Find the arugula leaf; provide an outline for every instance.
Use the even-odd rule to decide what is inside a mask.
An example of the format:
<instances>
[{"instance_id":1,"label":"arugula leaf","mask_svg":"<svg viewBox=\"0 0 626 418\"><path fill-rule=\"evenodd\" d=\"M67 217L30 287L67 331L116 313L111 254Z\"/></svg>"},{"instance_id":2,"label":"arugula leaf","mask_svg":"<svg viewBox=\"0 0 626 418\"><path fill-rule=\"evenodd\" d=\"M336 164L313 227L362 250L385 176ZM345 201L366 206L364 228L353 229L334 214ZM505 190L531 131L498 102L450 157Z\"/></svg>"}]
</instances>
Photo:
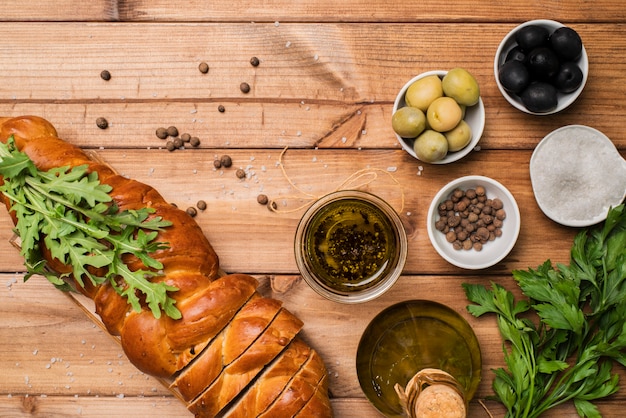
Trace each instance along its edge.
<instances>
[{"instance_id":1,"label":"arugula leaf","mask_svg":"<svg viewBox=\"0 0 626 418\"><path fill-rule=\"evenodd\" d=\"M618 390L618 375L612 372L614 361L626 367L626 212L623 204L610 210L604 224L581 231L575 238L571 249L569 265L554 265L548 260L535 269L513 271L513 276L526 299L516 302L513 294L500 285L493 283L490 289L481 285L463 284L467 299L472 303L466 309L476 317L491 313L496 315L498 327L503 340L505 368L496 369L493 384L494 395L507 409L506 418L535 418L557 405L572 401L580 417L596 418L601 416L593 401L609 396ZM537 326L528 316L529 312L537 316Z\"/></svg>"},{"instance_id":2,"label":"arugula leaf","mask_svg":"<svg viewBox=\"0 0 626 418\"><path fill-rule=\"evenodd\" d=\"M177 320L181 315L169 293L179 290L159 280L161 263L151 257L151 253L168 247L166 243L155 241L158 232L172 223L152 215L155 211L150 208L120 211L109 195L111 186L100 183L96 172L89 173L87 165L55 168L45 172L39 170L28 156L16 148L13 138L9 138L6 144L0 142L0 175L3 179L0 191L11 203L11 208L18 221L14 230L21 238L21 253L24 257L27 270L26 280L34 274L42 274L59 289L68 290L67 276L49 271L40 249L42 240L52 256L73 269L72 275L78 285L83 287L85 278L95 285L109 281L120 295L125 297L134 310L141 311L143 300L158 319L162 312ZM126 254L133 255L142 261L147 270L131 271L121 259ZM97 276L92 272L102 268L106 269L105 276Z\"/></svg>"}]
</instances>

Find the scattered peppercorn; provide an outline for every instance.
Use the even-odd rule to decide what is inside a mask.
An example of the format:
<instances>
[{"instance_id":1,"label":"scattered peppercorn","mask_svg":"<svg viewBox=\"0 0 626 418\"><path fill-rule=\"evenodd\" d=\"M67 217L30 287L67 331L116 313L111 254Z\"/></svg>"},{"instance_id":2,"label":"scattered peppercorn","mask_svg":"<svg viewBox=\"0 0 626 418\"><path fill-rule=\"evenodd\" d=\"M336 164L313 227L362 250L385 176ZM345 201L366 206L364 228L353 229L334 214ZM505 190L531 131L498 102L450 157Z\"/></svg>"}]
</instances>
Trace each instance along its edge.
<instances>
[{"instance_id":1,"label":"scattered peppercorn","mask_svg":"<svg viewBox=\"0 0 626 418\"><path fill-rule=\"evenodd\" d=\"M255 67L259 65L260 63L259 59L256 57L252 57L250 60L250 64Z\"/></svg>"},{"instance_id":2,"label":"scattered peppercorn","mask_svg":"<svg viewBox=\"0 0 626 418\"><path fill-rule=\"evenodd\" d=\"M156 136L160 139L166 139L168 136L167 129L163 127L159 127L156 131Z\"/></svg>"},{"instance_id":3,"label":"scattered peppercorn","mask_svg":"<svg viewBox=\"0 0 626 418\"><path fill-rule=\"evenodd\" d=\"M192 217L195 217L197 214L197 210L193 207L189 207L186 209L186 213Z\"/></svg>"},{"instance_id":4,"label":"scattered peppercorn","mask_svg":"<svg viewBox=\"0 0 626 418\"><path fill-rule=\"evenodd\" d=\"M191 137L189 142L192 147L198 147L200 144L200 140L199 138L194 136L195 137Z\"/></svg>"},{"instance_id":5,"label":"scattered peppercorn","mask_svg":"<svg viewBox=\"0 0 626 418\"><path fill-rule=\"evenodd\" d=\"M176 148L173 141L169 140L166 143L166 149L171 152L172 150L173 152Z\"/></svg>"},{"instance_id":6,"label":"scattered peppercorn","mask_svg":"<svg viewBox=\"0 0 626 418\"><path fill-rule=\"evenodd\" d=\"M257 197L257 202L262 205L267 205L267 204L269 201L268 196L264 194L259 194Z\"/></svg>"},{"instance_id":7,"label":"scattered peppercorn","mask_svg":"<svg viewBox=\"0 0 626 418\"><path fill-rule=\"evenodd\" d=\"M221 168L222 164L220 160L219 159L215 159L213 162L214 167L217 169Z\"/></svg>"},{"instance_id":8,"label":"scattered peppercorn","mask_svg":"<svg viewBox=\"0 0 626 418\"><path fill-rule=\"evenodd\" d=\"M101 71L100 75L103 80L108 81L111 79L111 74L108 70L105 70Z\"/></svg>"},{"instance_id":9,"label":"scattered peppercorn","mask_svg":"<svg viewBox=\"0 0 626 418\"><path fill-rule=\"evenodd\" d=\"M190 142L191 136L189 133L182 133L180 137L183 142Z\"/></svg>"},{"instance_id":10,"label":"scattered peppercorn","mask_svg":"<svg viewBox=\"0 0 626 418\"><path fill-rule=\"evenodd\" d=\"M205 210L207 207L207 203L203 200L199 200L196 205L198 209L203 210Z\"/></svg>"},{"instance_id":11,"label":"scattered peppercorn","mask_svg":"<svg viewBox=\"0 0 626 418\"><path fill-rule=\"evenodd\" d=\"M98 117L96 121L96 125L101 129L106 129L108 126L108 121L103 117Z\"/></svg>"},{"instance_id":12,"label":"scattered peppercorn","mask_svg":"<svg viewBox=\"0 0 626 418\"><path fill-rule=\"evenodd\" d=\"M227 155L223 155L220 159L221 164L223 167L228 168L232 166L232 161L231 157Z\"/></svg>"},{"instance_id":13,"label":"scattered peppercorn","mask_svg":"<svg viewBox=\"0 0 626 418\"><path fill-rule=\"evenodd\" d=\"M240 84L240 90L244 93L249 93L250 89L250 85L248 83L244 82Z\"/></svg>"},{"instance_id":14,"label":"scattered peppercorn","mask_svg":"<svg viewBox=\"0 0 626 418\"><path fill-rule=\"evenodd\" d=\"M178 149L183 147L184 144L182 139L179 137L175 137L173 140L174 147Z\"/></svg>"},{"instance_id":15,"label":"scattered peppercorn","mask_svg":"<svg viewBox=\"0 0 626 418\"><path fill-rule=\"evenodd\" d=\"M226 112L225 111L225 107L223 105L219 105L218 107L218 111L222 113Z\"/></svg>"},{"instance_id":16,"label":"scattered peppercorn","mask_svg":"<svg viewBox=\"0 0 626 418\"><path fill-rule=\"evenodd\" d=\"M178 129L174 126L170 126L167 128L167 132L168 136L172 137L176 137L180 134L179 133Z\"/></svg>"},{"instance_id":17,"label":"scattered peppercorn","mask_svg":"<svg viewBox=\"0 0 626 418\"><path fill-rule=\"evenodd\" d=\"M246 174L244 170L240 168L236 170L236 174L237 178L241 179L245 178Z\"/></svg>"},{"instance_id":18,"label":"scattered peppercorn","mask_svg":"<svg viewBox=\"0 0 626 418\"><path fill-rule=\"evenodd\" d=\"M209 67L207 63L205 62L201 62L198 68L201 73L205 74L209 72Z\"/></svg>"}]
</instances>

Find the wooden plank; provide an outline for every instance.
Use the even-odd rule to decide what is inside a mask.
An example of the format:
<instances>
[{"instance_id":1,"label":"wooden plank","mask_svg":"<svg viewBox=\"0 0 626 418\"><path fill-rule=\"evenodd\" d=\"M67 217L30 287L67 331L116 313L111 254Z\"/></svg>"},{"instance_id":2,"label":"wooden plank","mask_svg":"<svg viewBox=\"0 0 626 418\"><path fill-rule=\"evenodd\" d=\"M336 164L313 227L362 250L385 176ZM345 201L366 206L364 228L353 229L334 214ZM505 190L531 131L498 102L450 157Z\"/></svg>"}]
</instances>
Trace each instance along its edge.
<instances>
[{"instance_id":1,"label":"wooden plank","mask_svg":"<svg viewBox=\"0 0 626 418\"><path fill-rule=\"evenodd\" d=\"M619 2L608 0L599 0L592 3L581 0L555 3L532 0L512 3L493 0L480 1L462 0L449 7L442 7L440 2L432 0L411 0L395 3L392 8L386 0L342 2L310 0L294 2L287 0L277 0L258 2L247 0L235 2L224 0L212 1L190 0L176 2L143 0L114 1L108 0L78 3L66 0L61 2L48 0L34 3L17 0L5 0L1 20L8 21L38 20L43 21L113 20L132 21L147 21L256 22L294 21L307 22L444 22L470 22L520 22L524 20L549 18L565 22L580 21L594 22L623 21L626 16L625 10Z\"/></svg>"},{"instance_id":2,"label":"wooden plank","mask_svg":"<svg viewBox=\"0 0 626 418\"><path fill-rule=\"evenodd\" d=\"M400 145L391 128L392 103L384 102L355 104L339 102L333 103L286 102L278 103L258 101L252 102L216 99L185 101L114 103L4 103L0 102L0 116L38 115L44 117L54 124L62 138L84 148L127 149L163 148L166 143L155 136L156 128L174 125L182 132L198 136L201 142L200 148L219 153L229 149L247 148L261 153L263 149L303 148L316 149L401 149ZM481 149L532 150L547 133L561 126L581 123L597 128L606 134L621 151L626 150L626 138L621 121L626 115L626 102L617 89L611 95L595 90L584 91L581 104L547 119L531 118L506 103L496 104L502 97L493 96L483 100L492 102L486 107L486 126L479 144ZM109 126L106 130L98 129L95 121L101 117L107 119ZM598 105L607 97L616 106L611 109ZM224 113L217 111L220 104L226 108ZM617 117L607 117L607 112L618 115Z\"/></svg>"},{"instance_id":3,"label":"wooden plank","mask_svg":"<svg viewBox=\"0 0 626 418\"><path fill-rule=\"evenodd\" d=\"M34 21L106 21L117 20L119 17L119 12L116 1L112 0L96 0L85 2L78 2L71 0L56 0L37 2L14 0L5 0L2 5L2 12L0 15L0 22L17 21L17 22Z\"/></svg>"},{"instance_id":4,"label":"wooden plank","mask_svg":"<svg viewBox=\"0 0 626 418\"><path fill-rule=\"evenodd\" d=\"M451 272L464 273L439 257L431 245L426 232L427 211L433 197L448 181L469 173L486 175L504 183L518 200L523 225L516 247L504 261L490 269L490 273L503 273L515 268L535 267L549 257L555 262L568 260L571 243L566 237L572 238L577 230L558 225L543 215L534 201L527 170L530 152L480 151L453 165L420 165L403 151L367 150L347 150L340 153L333 150L288 150L283 158L286 175L293 181L292 186L277 165L281 153L277 150L181 150L171 153L165 150L105 150L97 152L121 173L153 186L167 199L184 209L195 205L198 200L205 200L209 205L206 211L199 213L196 219L215 248L226 271L274 273L296 273L293 251L293 239L298 222L304 211L300 206L313 203L304 193L320 197L339 188L357 187L375 176L376 180L364 188L388 200L400 214L409 238L408 260L405 269L406 274L425 274ZM21 271L22 260L7 241L12 235L12 225L5 210L0 213L0 271ZM230 169L215 170L212 160L223 153L229 153L235 165ZM280 213L274 213L257 203L256 198L262 192L276 201ZM369 170L370 175L343 186L342 182L360 170ZM247 171L247 179L238 179L234 171L240 167Z\"/></svg>"},{"instance_id":5,"label":"wooden plank","mask_svg":"<svg viewBox=\"0 0 626 418\"><path fill-rule=\"evenodd\" d=\"M424 71L464 66L478 78L487 108L510 107L501 96L493 79L493 58L500 39L513 27L508 24L464 24L466 35L459 39L457 24L372 24L365 27L346 24L217 24L151 24L72 23L68 24L34 23L7 23L0 26L0 50L11 51L9 58L0 62L0 94L6 104L26 102L108 102L129 103L139 100L149 102L180 100L212 103L253 101L316 104L337 104L392 103L398 90L413 76ZM626 48L626 27L618 24L574 24L588 47L591 72L587 87L580 102L573 108L578 112L618 111L623 98L618 94L626 73L626 63L604 59ZM198 64L204 60L211 66L208 74L199 73ZM106 82L98 75L105 69L111 71L112 79ZM251 93L245 94L238 88L243 81L251 85ZM258 67L251 66L249 61L254 55L262 61Z\"/></svg>"}]
</instances>

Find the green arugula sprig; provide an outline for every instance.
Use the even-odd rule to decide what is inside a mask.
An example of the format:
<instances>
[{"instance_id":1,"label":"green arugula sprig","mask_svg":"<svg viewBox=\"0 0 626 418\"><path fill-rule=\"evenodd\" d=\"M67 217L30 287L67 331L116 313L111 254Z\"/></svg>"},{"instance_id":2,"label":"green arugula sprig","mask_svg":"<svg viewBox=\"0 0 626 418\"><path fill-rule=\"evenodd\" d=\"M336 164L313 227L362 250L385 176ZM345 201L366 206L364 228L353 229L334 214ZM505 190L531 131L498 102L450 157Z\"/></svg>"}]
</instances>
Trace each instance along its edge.
<instances>
[{"instance_id":1,"label":"green arugula sprig","mask_svg":"<svg viewBox=\"0 0 626 418\"><path fill-rule=\"evenodd\" d=\"M6 144L0 142L0 174L4 181L0 190L11 202L11 208L17 219L15 231L21 240L21 252L27 268L26 280L34 274L44 275L54 285L64 290L70 290L65 279L69 275L53 272L46 268L46 262L41 253L40 243L41 239L52 256L73 269L72 276L82 288L86 277L95 286L108 280L120 295L124 296L135 311L140 311L142 298L157 319L162 311L171 318L178 319L181 315L169 293L178 289L163 282L152 282L163 265L149 255L153 252L167 247L166 243L154 241L159 231L172 224L160 217L149 217L155 211L150 208L120 211L108 194L112 187L100 183L96 172L87 173L87 165L70 168L62 167L44 171L39 170L26 154L18 150L13 139L9 138ZM146 269L131 271L121 258L126 254L132 254L142 261ZM94 269L103 269L107 272L102 276L94 275Z\"/></svg>"},{"instance_id":2,"label":"green arugula sprig","mask_svg":"<svg viewBox=\"0 0 626 418\"><path fill-rule=\"evenodd\" d=\"M601 225L581 231L574 239L569 266L558 264L553 267L549 259L536 269L513 271L513 276L528 300L515 300L513 294L494 282L489 290L483 285L463 284L467 298L475 304L468 306L468 311L477 317L487 313L496 313L498 327L504 341L503 348L506 367L495 370L493 385L495 396L507 409L507 418L535 418L551 408L571 400L580 416L594 418L602 416L592 401L608 396L618 391L618 375L611 372L614 361L626 367L626 211L623 204L610 210L606 221ZM529 315L535 312L539 321L532 321Z\"/></svg>"}]
</instances>

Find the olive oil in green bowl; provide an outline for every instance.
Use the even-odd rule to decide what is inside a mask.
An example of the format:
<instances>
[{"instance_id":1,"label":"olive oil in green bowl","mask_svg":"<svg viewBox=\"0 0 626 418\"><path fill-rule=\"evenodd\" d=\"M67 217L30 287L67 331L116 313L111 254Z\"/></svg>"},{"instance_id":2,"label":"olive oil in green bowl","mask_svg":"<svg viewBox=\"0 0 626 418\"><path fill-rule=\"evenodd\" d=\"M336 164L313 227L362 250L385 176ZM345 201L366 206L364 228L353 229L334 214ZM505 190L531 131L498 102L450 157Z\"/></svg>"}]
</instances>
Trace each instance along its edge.
<instances>
[{"instance_id":1,"label":"olive oil in green bowl","mask_svg":"<svg viewBox=\"0 0 626 418\"><path fill-rule=\"evenodd\" d=\"M444 305L433 301L423 300L413 300L395 304L380 312L370 323L362 335L357 351L356 366L359 382L364 393L369 400L385 417L403 418L403 412L398 395L394 389L395 384L399 384L403 387L422 369L436 369L444 371L454 377L463 390L464 399L468 402L472 399L481 380L482 359L479 343L470 325L459 313Z\"/></svg>"},{"instance_id":2,"label":"olive oil in green bowl","mask_svg":"<svg viewBox=\"0 0 626 418\"><path fill-rule=\"evenodd\" d=\"M332 193L316 201L305 213L297 229L295 241L295 252L297 264L304 279L315 291L327 298L338 302L355 303L370 300L380 295L390 288L400 275L405 264L407 242L406 233L396 212L385 201L369 193L349 190Z\"/></svg>"}]
</instances>

